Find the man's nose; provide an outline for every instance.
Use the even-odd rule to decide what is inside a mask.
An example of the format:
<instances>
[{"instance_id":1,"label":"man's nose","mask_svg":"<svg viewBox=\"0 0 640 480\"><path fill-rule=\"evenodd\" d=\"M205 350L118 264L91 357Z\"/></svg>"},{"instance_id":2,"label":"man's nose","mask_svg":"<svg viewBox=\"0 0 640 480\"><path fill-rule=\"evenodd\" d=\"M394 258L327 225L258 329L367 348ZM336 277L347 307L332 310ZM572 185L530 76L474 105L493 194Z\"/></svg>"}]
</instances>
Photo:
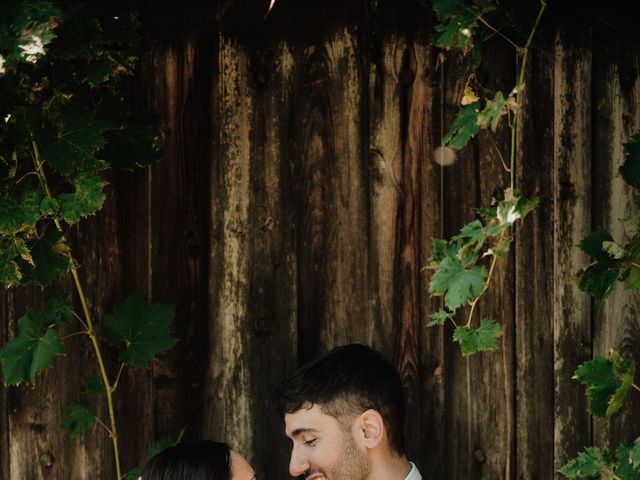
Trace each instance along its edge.
<instances>
[{"instance_id":1,"label":"man's nose","mask_svg":"<svg viewBox=\"0 0 640 480\"><path fill-rule=\"evenodd\" d=\"M304 455L303 455L294 447L292 450L290 462L289 472L292 477L296 477L300 476L304 474L308 471L310 466L309 462Z\"/></svg>"}]
</instances>

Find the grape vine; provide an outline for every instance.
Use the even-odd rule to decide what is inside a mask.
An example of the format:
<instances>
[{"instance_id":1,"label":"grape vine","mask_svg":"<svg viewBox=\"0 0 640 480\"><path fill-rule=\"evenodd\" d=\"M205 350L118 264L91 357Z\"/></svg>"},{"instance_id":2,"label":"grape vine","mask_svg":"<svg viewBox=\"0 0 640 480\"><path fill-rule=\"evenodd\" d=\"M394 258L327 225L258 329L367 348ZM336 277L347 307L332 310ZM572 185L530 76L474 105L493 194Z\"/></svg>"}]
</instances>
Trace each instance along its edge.
<instances>
[{"instance_id":1,"label":"grape vine","mask_svg":"<svg viewBox=\"0 0 640 480\"><path fill-rule=\"evenodd\" d=\"M174 312L174 305L158 303L147 305L142 293L133 293L101 320L92 315L69 237L70 227L100 211L106 199L104 173L111 168L131 169L151 164L163 155L159 140L148 117L134 113L123 95L123 77L132 74L137 59L138 41L138 22L128 2L20 1L4 1L0 19L0 283L8 288L31 283L46 287L59 275L71 275L80 306L80 313L75 312L64 295L58 294L49 299L41 311L30 307L18 321L18 334L0 350L4 384L11 385L36 381L38 373L53 365L55 357L63 354L65 338L81 335L89 340L95 357L98 374L84 379L87 399L102 394L107 401L108 419L97 418L92 401L70 405L62 427L74 438L96 423L106 431L112 443L117 480L124 478L120 458L119 438L113 398L125 366L147 368L154 357L170 349L178 341L170 333ZM117 372L108 372L102 349L105 342L120 348L120 366ZM133 471L127 478L138 478Z\"/></svg>"}]
</instances>

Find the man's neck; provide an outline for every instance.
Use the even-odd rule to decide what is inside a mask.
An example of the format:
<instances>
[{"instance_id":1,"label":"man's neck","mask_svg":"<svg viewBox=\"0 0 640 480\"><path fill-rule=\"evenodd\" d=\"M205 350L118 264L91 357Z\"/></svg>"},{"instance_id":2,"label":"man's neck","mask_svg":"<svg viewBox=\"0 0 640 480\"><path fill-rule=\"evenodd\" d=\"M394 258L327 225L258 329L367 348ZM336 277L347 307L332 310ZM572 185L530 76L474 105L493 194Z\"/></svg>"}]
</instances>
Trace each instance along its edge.
<instances>
[{"instance_id":1,"label":"man's neck","mask_svg":"<svg viewBox=\"0 0 640 480\"><path fill-rule=\"evenodd\" d=\"M385 455L385 457L377 459L373 465L372 472L368 480L405 480L405 479L411 470L411 465L405 455L397 456Z\"/></svg>"}]
</instances>

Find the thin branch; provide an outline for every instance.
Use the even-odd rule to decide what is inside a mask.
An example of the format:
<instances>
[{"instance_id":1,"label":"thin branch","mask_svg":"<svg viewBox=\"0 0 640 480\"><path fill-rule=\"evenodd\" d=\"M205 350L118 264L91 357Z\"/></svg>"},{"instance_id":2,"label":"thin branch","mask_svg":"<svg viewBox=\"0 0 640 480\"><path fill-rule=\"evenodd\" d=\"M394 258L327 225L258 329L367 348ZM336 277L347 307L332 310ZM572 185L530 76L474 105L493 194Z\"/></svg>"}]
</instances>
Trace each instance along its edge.
<instances>
[{"instance_id":1,"label":"thin branch","mask_svg":"<svg viewBox=\"0 0 640 480\"><path fill-rule=\"evenodd\" d=\"M640 387L638 386L634 383L632 383L631 386L635 389L640 392Z\"/></svg>"},{"instance_id":2,"label":"thin branch","mask_svg":"<svg viewBox=\"0 0 640 480\"><path fill-rule=\"evenodd\" d=\"M509 173L510 171L509 167L506 163L497 145L491 135L489 137L492 143L492 145L500 160L505 171Z\"/></svg>"},{"instance_id":3,"label":"thin branch","mask_svg":"<svg viewBox=\"0 0 640 480\"><path fill-rule=\"evenodd\" d=\"M121 363L118 373L111 389L112 392L116 392L115 391L119 383L120 378L125 366L125 364L123 363Z\"/></svg>"},{"instance_id":4,"label":"thin branch","mask_svg":"<svg viewBox=\"0 0 640 480\"><path fill-rule=\"evenodd\" d=\"M34 175L38 176L38 173L34 171L33 171L25 174L21 177L15 182L17 184L21 182L23 180L29 176Z\"/></svg>"},{"instance_id":5,"label":"thin branch","mask_svg":"<svg viewBox=\"0 0 640 480\"><path fill-rule=\"evenodd\" d=\"M113 437L113 433L108 426L104 423L96 416L95 419L98 424L105 429L109 436L112 437Z\"/></svg>"},{"instance_id":6,"label":"thin branch","mask_svg":"<svg viewBox=\"0 0 640 480\"><path fill-rule=\"evenodd\" d=\"M488 288L491 280L498 257L496 255L492 255L492 259L490 267L488 274L487 279L483 288L479 294L471 303L471 307L470 311L466 325L467 328L471 326L471 323L476 305L479 300Z\"/></svg>"},{"instance_id":7,"label":"thin branch","mask_svg":"<svg viewBox=\"0 0 640 480\"><path fill-rule=\"evenodd\" d=\"M88 327L80 316L74 311L72 311L73 316L82 324L85 329L85 330L88 334L89 329Z\"/></svg>"},{"instance_id":8,"label":"thin branch","mask_svg":"<svg viewBox=\"0 0 640 480\"><path fill-rule=\"evenodd\" d=\"M84 322L80 320L85 327L91 341L102 379L105 389L109 414L110 424L112 425L108 429L112 443L114 454L114 460L117 478L122 478L119 448L114 406L111 387L99 343L96 336L87 301L78 273L78 268L72 254L68 253L71 266L71 272L74 282L82 307L84 318ZM47 196L51 196L51 194L43 166L43 162L40 157L38 144L32 139L32 158L42 187ZM53 220L56 227L62 234L63 231L62 224L58 218L54 216Z\"/></svg>"},{"instance_id":9,"label":"thin branch","mask_svg":"<svg viewBox=\"0 0 640 480\"><path fill-rule=\"evenodd\" d=\"M522 48L514 42L508 37L502 33L497 29L490 24L480 15L476 14L473 12L471 13L474 13L477 19L496 34L505 40L513 46L516 50L520 50ZM465 6L467 9L471 10L470 8Z\"/></svg>"},{"instance_id":10,"label":"thin branch","mask_svg":"<svg viewBox=\"0 0 640 480\"><path fill-rule=\"evenodd\" d=\"M82 331L78 331L64 336L60 338L60 340L64 340L75 336L82 335L88 335L88 332L84 330Z\"/></svg>"}]
</instances>

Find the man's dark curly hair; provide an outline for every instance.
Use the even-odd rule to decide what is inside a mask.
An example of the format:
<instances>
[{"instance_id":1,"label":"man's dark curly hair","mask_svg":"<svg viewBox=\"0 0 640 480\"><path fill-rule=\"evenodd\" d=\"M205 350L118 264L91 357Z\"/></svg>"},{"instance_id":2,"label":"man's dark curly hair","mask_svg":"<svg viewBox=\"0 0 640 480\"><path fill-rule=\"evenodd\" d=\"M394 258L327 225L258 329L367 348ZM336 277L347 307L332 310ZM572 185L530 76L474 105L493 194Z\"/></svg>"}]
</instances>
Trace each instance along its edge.
<instances>
[{"instance_id":1,"label":"man's dark curly hair","mask_svg":"<svg viewBox=\"0 0 640 480\"><path fill-rule=\"evenodd\" d=\"M338 347L324 354L310 363L302 367L282 382L273 394L272 403L277 413L283 416L287 413L293 413L302 408L310 408L315 404L325 413L332 416L340 421L352 418L369 409L373 409L379 412L383 418L391 447L399 454L405 454L403 429L404 425L404 400L402 384L396 369L377 351L365 345L353 344Z\"/></svg>"}]
</instances>

